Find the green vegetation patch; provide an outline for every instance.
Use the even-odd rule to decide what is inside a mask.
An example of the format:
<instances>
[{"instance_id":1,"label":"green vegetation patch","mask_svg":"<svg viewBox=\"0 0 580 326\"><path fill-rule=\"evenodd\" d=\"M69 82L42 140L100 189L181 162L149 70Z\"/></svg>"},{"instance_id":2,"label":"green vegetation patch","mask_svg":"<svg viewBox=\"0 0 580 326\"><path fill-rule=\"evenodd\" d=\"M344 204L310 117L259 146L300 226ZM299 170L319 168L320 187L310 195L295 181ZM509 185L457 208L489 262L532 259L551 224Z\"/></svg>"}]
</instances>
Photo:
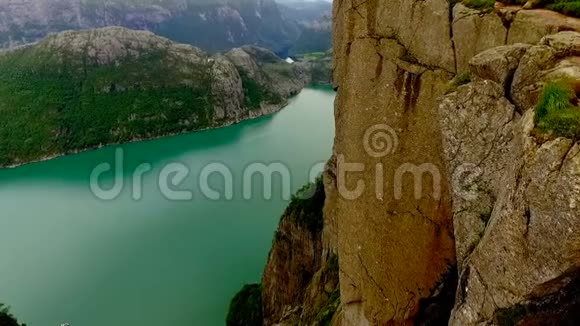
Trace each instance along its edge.
<instances>
[{"instance_id":1,"label":"green vegetation patch","mask_svg":"<svg viewBox=\"0 0 580 326\"><path fill-rule=\"evenodd\" d=\"M495 4L495 0L463 0L460 2L466 6L466 7L483 11L490 11L494 8Z\"/></svg>"},{"instance_id":2,"label":"green vegetation patch","mask_svg":"<svg viewBox=\"0 0 580 326\"><path fill-rule=\"evenodd\" d=\"M239 69L239 73L242 80L243 87L244 91L244 106L251 110L259 109L263 103L272 104L279 104L283 102L283 98L279 95L274 93L250 77L243 69Z\"/></svg>"},{"instance_id":3,"label":"green vegetation patch","mask_svg":"<svg viewBox=\"0 0 580 326\"><path fill-rule=\"evenodd\" d=\"M230 305L226 321L226 326L261 326L263 323L262 300L262 288L261 284L252 284L250 285L245 285L240 292L235 295L230 304Z\"/></svg>"},{"instance_id":4,"label":"green vegetation patch","mask_svg":"<svg viewBox=\"0 0 580 326\"><path fill-rule=\"evenodd\" d=\"M338 287L331 293L327 302L320 310L315 319L315 325L324 326L330 326L333 318L337 310L340 305L340 291Z\"/></svg>"},{"instance_id":5,"label":"green vegetation patch","mask_svg":"<svg viewBox=\"0 0 580 326\"><path fill-rule=\"evenodd\" d=\"M519 5L523 5L528 1L526 0L502 0L501 2L506 4Z\"/></svg>"},{"instance_id":6,"label":"green vegetation patch","mask_svg":"<svg viewBox=\"0 0 580 326\"><path fill-rule=\"evenodd\" d=\"M307 53L303 55L304 60L308 60L313 61L322 59L326 57L328 55L324 52L310 52L312 53Z\"/></svg>"},{"instance_id":7,"label":"green vegetation patch","mask_svg":"<svg viewBox=\"0 0 580 326\"><path fill-rule=\"evenodd\" d=\"M553 3L546 5L546 8L562 13L566 15L575 17L580 18L580 1L568 0L558 0Z\"/></svg>"},{"instance_id":8,"label":"green vegetation patch","mask_svg":"<svg viewBox=\"0 0 580 326\"><path fill-rule=\"evenodd\" d=\"M0 55L0 162L0 166L35 160L47 156L71 152L103 145L190 131L209 127L213 120L213 101L211 89L210 65L187 63L161 51L154 51L140 54L138 58L127 58L110 65L96 64L81 54L73 54L44 48L40 45L22 49L10 54Z\"/></svg>"},{"instance_id":9,"label":"green vegetation patch","mask_svg":"<svg viewBox=\"0 0 580 326\"><path fill-rule=\"evenodd\" d=\"M470 72L464 72L455 76L448 84L445 93L446 94L452 93L452 92L456 91L458 87L469 83L472 81L472 77Z\"/></svg>"},{"instance_id":10,"label":"green vegetation patch","mask_svg":"<svg viewBox=\"0 0 580 326\"><path fill-rule=\"evenodd\" d=\"M319 177L316 181L305 186L296 193L292 198L285 215L293 216L300 225L307 228L311 233L315 234L321 232L324 224L323 217L323 208L326 196L325 195L324 187L322 177Z\"/></svg>"},{"instance_id":11,"label":"green vegetation patch","mask_svg":"<svg viewBox=\"0 0 580 326\"><path fill-rule=\"evenodd\" d=\"M9 307L6 306L0 303L0 326L27 326L24 324L20 325L17 320L9 311Z\"/></svg>"},{"instance_id":12,"label":"green vegetation patch","mask_svg":"<svg viewBox=\"0 0 580 326\"><path fill-rule=\"evenodd\" d=\"M553 134L557 136L572 138L576 138L580 137L580 107L574 104L578 100L572 83L568 81L560 80L549 82L545 85L535 112L535 121L538 128L541 132Z\"/></svg>"}]
</instances>

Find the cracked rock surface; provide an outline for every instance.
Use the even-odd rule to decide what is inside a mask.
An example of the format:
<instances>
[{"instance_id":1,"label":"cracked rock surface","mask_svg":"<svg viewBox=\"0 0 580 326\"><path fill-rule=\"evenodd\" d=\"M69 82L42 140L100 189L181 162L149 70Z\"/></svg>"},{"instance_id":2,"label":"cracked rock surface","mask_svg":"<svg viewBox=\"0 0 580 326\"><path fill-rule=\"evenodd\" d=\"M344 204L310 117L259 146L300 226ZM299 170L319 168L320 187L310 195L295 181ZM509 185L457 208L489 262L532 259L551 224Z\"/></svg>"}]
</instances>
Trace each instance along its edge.
<instances>
[{"instance_id":1,"label":"cracked rock surface","mask_svg":"<svg viewBox=\"0 0 580 326\"><path fill-rule=\"evenodd\" d=\"M578 166L578 146L566 138L540 144L532 138L533 114L527 111L535 105L541 83L557 73L576 77L575 35L557 32L580 30L579 20L544 10L522 10L518 7L498 5L492 12L480 12L439 0L414 1L336 0L334 4L334 81L338 91L336 106L335 170L332 174L334 195L327 199L327 211L333 215L333 238L337 244L340 258L341 318L339 325L405 325L422 322L428 310L424 303L437 296L448 272L457 267L460 285L454 311L446 316L455 325L472 325L492 323L496 311L524 301L535 288L560 276L573 265L565 253L574 247L573 235L577 234ZM383 156L371 155L364 145L365 133L376 125L389 127L390 135L396 134L396 149ZM472 69L475 81L440 100L454 75ZM427 164L441 173L417 177L399 170L410 164L417 167ZM341 174L341 168L350 163L361 163L359 171ZM341 194L341 190L352 191L364 184L361 195L354 198ZM423 188L419 199L414 196L417 183ZM458 191L454 188L455 179L465 188ZM437 195L434 191L436 180L442 180ZM377 169L384 171L377 178Z\"/></svg>"},{"instance_id":2,"label":"cracked rock surface","mask_svg":"<svg viewBox=\"0 0 580 326\"><path fill-rule=\"evenodd\" d=\"M579 266L580 211L577 206L580 199L580 145L571 139L557 138L542 143L534 137L534 112L532 99L520 117L515 105L505 97L504 86L496 83L501 80L477 81L464 86L444 98L439 108L445 153L448 163L449 173L457 177L452 179L455 235L460 277L455 305L449 325L488 325L497 321L498 312L513 308L532 297L544 297L564 286L557 281ZM521 51L513 46L497 48L480 54L471 61L475 74L482 78L497 76L478 63L494 63L498 53L512 53L514 62L520 62L515 73L514 84L533 81L538 88L551 75L536 67L545 67L548 61L552 67L563 57L576 54L578 32L564 32L543 38L540 46L528 47L526 51ZM503 68L498 64L490 64L498 68ZM560 305L568 305L569 299Z\"/></svg>"}]
</instances>

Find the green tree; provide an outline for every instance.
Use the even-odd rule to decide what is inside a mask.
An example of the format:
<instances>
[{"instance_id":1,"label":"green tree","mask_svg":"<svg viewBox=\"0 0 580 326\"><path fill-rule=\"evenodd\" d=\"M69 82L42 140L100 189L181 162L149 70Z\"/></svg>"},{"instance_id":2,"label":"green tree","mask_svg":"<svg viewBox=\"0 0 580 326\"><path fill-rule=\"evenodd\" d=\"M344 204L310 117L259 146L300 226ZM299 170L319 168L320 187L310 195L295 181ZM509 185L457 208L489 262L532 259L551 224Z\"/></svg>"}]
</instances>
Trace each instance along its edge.
<instances>
[{"instance_id":1,"label":"green tree","mask_svg":"<svg viewBox=\"0 0 580 326\"><path fill-rule=\"evenodd\" d=\"M21 326L18 322L14 316L10 314L9 309L9 307L5 306L6 305L0 303L0 326ZM25 326L24 323L22 326Z\"/></svg>"},{"instance_id":2,"label":"green tree","mask_svg":"<svg viewBox=\"0 0 580 326\"><path fill-rule=\"evenodd\" d=\"M261 326L263 322L262 303L262 289L261 284L252 284L250 285L245 285L239 293L232 299L226 321L226 326Z\"/></svg>"}]
</instances>

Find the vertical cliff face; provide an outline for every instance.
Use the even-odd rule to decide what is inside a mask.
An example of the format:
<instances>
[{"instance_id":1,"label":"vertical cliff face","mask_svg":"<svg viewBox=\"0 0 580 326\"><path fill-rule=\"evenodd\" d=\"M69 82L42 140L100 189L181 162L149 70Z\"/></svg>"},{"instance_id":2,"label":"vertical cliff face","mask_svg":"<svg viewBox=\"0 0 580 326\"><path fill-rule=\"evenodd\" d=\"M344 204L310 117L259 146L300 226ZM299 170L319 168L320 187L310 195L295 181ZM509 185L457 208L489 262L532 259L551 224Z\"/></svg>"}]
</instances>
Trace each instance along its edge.
<instances>
[{"instance_id":1,"label":"vertical cliff face","mask_svg":"<svg viewBox=\"0 0 580 326\"><path fill-rule=\"evenodd\" d=\"M560 277L575 266L575 260L564 254L575 248L572 234L578 234L576 216L570 205L578 200L575 144L570 138L541 144L532 142L533 110L545 81L561 75L578 79L577 43L571 34L541 40L545 36L564 30L580 30L579 20L545 10L522 11L519 7L497 5L493 11L482 12L442 0L415 1L405 0L376 1L337 0L334 4L335 83L338 90L336 105L337 130L334 153L334 195L329 195L326 209L333 217L333 229L340 259L341 325L421 324L439 318L457 325L472 325L491 322L499 312L529 299L533 289ZM480 186L474 199L466 203L454 185L460 167L475 166L484 170L481 184L471 180L467 188ZM445 316L429 316L436 298L460 275L457 301L436 303L448 309ZM442 109L438 108L450 80L469 71L479 81L452 94ZM494 48L482 58L469 63L477 53ZM508 48L496 48L508 44L519 44ZM553 175L561 166L560 175ZM559 239L556 233L567 236Z\"/></svg>"},{"instance_id":2,"label":"vertical cliff face","mask_svg":"<svg viewBox=\"0 0 580 326\"><path fill-rule=\"evenodd\" d=\"M264 276L264 297L265 325L338 325L342 326L387 325L533 325L579 323L580 241L580 148L577 140L580 134L580 20L545 10L528 10L496 3L494 10L481 11L443 0L335 0L334 5L334 80L337 90L335 147L324 174L325 196L322 230L313 234L306 231L286 214L280 228ZM337 254L340 306L326 323L304 318L304 312L321 310L309 299L323 293L316 277L300 278L325 265L319 263Z\"/></svg>"},{"instance_id":3,"label":"vertical cliff face","mask_svg":"<svg viewBox=\"0 0 580 326\"><path fill-rule=\"evenodd\" d=\"M423 2L405 1L335 1L335 48L336 58L335 79L338 92L336 107L337 133L334 153L337 161L337 195L334 202L337 225L339 255L341 259L341 288L343 307L343 325L377 325L412 322L418 314L421 300L428 298L455 263L451 205L444 166L440 131L435 124L438 116L433 104L455 72L455 61L449 17L450 8L445 0ZM414 178L424 185L423 191L415 186ZM360 165L358 171L354 171L352 164ZM443 172L429 175L433 169ZM361 191L354 194L358 186Z\"/></svg>"},{"instance_id":4,"label":"vertical cliff face","mask_svg":"<svg viewBox=\"0 0 580 326\"><path fill-rule=\"evenodd\" d=\"M318 180L315 184L309 185L295 196L282 218L274 240L262 281L263 301L263 316L265 325L328 325L332 320L339 305L338 258L323 241L323 231L325 224L323 217L323 211L326 195L322 180Z\"/></svg>"}]
</instances>

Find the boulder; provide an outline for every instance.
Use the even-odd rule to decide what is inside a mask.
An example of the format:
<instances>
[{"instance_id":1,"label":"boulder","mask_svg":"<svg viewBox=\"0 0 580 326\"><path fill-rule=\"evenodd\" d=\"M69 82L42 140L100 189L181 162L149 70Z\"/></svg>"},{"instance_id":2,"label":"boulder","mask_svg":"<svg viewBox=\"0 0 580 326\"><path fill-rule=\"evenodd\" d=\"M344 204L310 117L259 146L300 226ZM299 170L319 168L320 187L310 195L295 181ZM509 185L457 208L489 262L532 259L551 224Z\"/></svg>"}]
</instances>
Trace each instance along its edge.
<instances>
[{"instance_id":1,"label":"boulder","mask_svg":"<svg viewBox=\"0 0 580 326\"><path fill-rule=\"evenodd\" d=\"M576 31L564 31L559 33L546 36L540 41L540 45L544 45L549 46L555 50L559 53L568 56L576 56L580 55L580 34Z\"/></svg>"},{"instance_id":2,"label":"boulder","mask_svg":"<svg viewBox=\"0 0 580 326\"><path fill-rule=\"evenodd\" d=\"M557 33L561 31L580 31L580 19L571 17L552 11L544 9L536 9L532 10L521 10L517 12L513 21L510 26L507 40L507 44L523 43L532 44L537 44L544 36Z\"/></svg>"},{"instance_id":3,"label":"boulder","mask_svg":"<svg viewBox=\"0 0 580 326\"><path fill-rule=\"evenodd\" d=\"M554 35L547 36L541 40L540 45L530 47L523 56L513 78L513 82L511 88L511 98L521 112L531 108L537 103L544 84L547 80L560 79L580 80L580 68L577 63L580 62L578 49L580 42L580 33L576 32L562 32Z\"/></svg>"},{"instance_id":4,"label":"boulder","mask_svg":"<svg viewBox=\"0 0 580 326\"><path fill-rule=\"evenodd\" d=\"M552 48L544 45L532 46L521 59L521 64L515 72L510 92L510 96L512 100L521 112L532 108L538 102L539 96L543 87L543 79L544 71L552 67L556 64L556 56L557 52Z\"/></svg>"},{"instance_id":5,"label":"boulder","mask_svg":"<svg viewBox=\"0 0 580 326\"><path fill-rule=\"evenodd\" d=\"M507 29L504 25L499 15L494 12L488 13L483 13L479 10L471 9L460 3L453 7L453 40L455 49L457 64L457 73L466 72L469 68L468 63L470 58L483 51L488 49L497 47L505 44L507 36Z\"/></svg>"},{"instance_id":6,"label":"boulder","mask_svg":"<svg viewBox=\"0 0 580 326\"><path fill-rule=\"evenodd\" d=\"M504 160L509 150L508 144L513 137L512 132L513 120L517 118L515 108L505 97L504 87L490 80L483 80L459 87L457 91L446 96L439 105L440 125L442 131L445 157L452 185L454 225L457 257L459 270L462 270L466 259L479 242L489 221L496 199L495 195L501 188L501 172L511 162Z\"/></svg>"},{"instance_id":7,"label":"boulder","mask_svg":"<svg viewBox=\"0 0 580 326\"><path fill-rule=\"evenodd\" d=\"M580 231L580 211L578 205L580 198L580 146L569 139L559 138L539 145L533 137L533 111L528 111L522 118L511 123L514 133L514 139L506 144L509 149L504 156L503 164L506 168L495 173L494 180L500 180L501 187L490 195L496 198L490 218L479 242L463 264L455 307L449 325L473 325L490 324L496 314L505 309L514 308L563 276L570 270L578 267L578 235Z\"/></svg>"},{"instance_id":8,"label":"boulder","mask_svg":"<svg viewBox=\"0 0 580 326\"><path fill-rule=\"evenodd\" d=\"M525 54L530 45L524 44L515 44L513 45L501 46L487 50L473 57L469 62L471 72L479 78L493 81L501 85L503 89L511 85L512 78L520 62L521 57Z\"/></svg>"}]
</instances>

